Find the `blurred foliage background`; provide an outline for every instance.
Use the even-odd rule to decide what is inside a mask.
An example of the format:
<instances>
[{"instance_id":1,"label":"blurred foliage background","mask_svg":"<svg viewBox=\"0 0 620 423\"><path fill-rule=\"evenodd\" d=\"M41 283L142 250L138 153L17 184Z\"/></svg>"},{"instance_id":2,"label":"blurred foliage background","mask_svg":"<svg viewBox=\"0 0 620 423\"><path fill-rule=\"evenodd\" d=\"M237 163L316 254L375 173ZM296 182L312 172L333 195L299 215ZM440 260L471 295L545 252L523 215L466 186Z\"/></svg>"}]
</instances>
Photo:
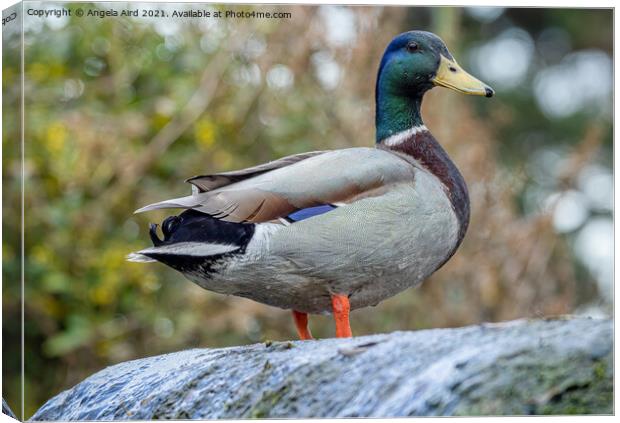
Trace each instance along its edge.
<instances>
[{"instance_id":1,"label":"blurred foliage background","mask_svg":"<svg viewBox=\"0 0 620 423\"><path fill-rule=\"evenodd\" d=\"M134 216L132 212L144 204L189 193L183 179L196 174L237 169L302 151L374 145L374 78L384 48L395 34L409 29L426 29L440 34L462 66L497 89L493 100L467 97L442 89L431 90L423 106L424 121L456 161L470 188L473 218L461 250L419 289L409 290L372 308L354 312L352 323L355 334L467 325L480 322L571 313L608 316L612 311L612 10L305 6L215 6L193 4L192 9L290 11L291 19L189 19L66 17L25 17L25 417L29 417L44 401L104 367L121 361L195 347L216 347L296 338L289 313L238 298L229 298L204 291L164 265L127 263L124 255L148 245L147 225L165 217L165 212ZM19 102L19 56L5 56L3 66L4 121L3 304L4 396L15 409L19 409L20 214L19 116L14 106ZM28 7L105 10L111 8L186 10L191 6L180 4L44 4L28 3ZM310 326L316 337L332 337L333 329L329 316L313 316ZM5 49L20 41L5 34Z\"/></svg>"}]
</instances>

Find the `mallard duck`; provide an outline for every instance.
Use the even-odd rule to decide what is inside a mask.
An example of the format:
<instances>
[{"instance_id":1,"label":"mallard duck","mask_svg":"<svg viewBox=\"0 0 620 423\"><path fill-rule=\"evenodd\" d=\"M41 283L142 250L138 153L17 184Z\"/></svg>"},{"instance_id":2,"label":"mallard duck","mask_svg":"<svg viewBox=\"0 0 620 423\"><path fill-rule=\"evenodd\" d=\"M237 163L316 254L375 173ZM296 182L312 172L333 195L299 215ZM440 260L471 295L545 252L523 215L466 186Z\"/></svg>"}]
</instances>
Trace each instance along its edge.
<instances>
[{"instance_id":1,"label":"mallard duck","mask_svg":"<svg viewBox=\"0 0 620 423\"><path fill-rule=\"evenodd\" d=\"M150 237L154 246L129 255L129 260L142 262L157 261L172 267L205 289L219 293L244 297L269 305L292 311L299 338L312 339L308 324L308 314L333 313L337 337L350 337L349 311L373 305L406 289L420 284L447 261L457 250L467 230L470 213L467 187L458 169L423 123L420 110L424 94L437 85L468 94L492 97L495 91L460 68L439 36L425 31L411 31L396 36L387 47L380 63L376 84L376 148L353 148L301 153L242 170L192 177L186 180L192 185L192 195L155 203L139 209L136 213L165 208L186 209L181 214L164 219L161 228L163 239L157 233L158 225L150 224Z\"/></svg>"}]
</instances>

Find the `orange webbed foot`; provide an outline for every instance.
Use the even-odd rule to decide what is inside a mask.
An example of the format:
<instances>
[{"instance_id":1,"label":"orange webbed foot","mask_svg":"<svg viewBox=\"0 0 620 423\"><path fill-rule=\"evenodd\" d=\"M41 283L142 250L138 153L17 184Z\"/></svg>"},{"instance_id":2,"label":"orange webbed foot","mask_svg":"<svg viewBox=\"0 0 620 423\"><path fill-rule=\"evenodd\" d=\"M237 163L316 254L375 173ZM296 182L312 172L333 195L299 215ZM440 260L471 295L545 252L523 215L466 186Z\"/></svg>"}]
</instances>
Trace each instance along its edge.
<instances>
[{"instance_id":1,"label":"orange webbed foot","mask_svg":"<svg viewBox=\"0 0 620 423\"><path fill-rule=\"evenodd\" d=\"M336 326L336 337L341 338L345 338L352 337L352 333L349 320L350 306L349 299L347 295L332 294L331 298L332 304L333 314Z\"/></svg>"},{"instance_id":2,"label":"orange webbed foot","mask_svg":"<svg viewBox=\"0 0 620 423\"><path fill-rule=\"evenodd\" d=\"M308 327L308 314L293 310L292 312L298 334L300 340L308 340L313 339L312 335Z\"/></svg>"}]
</instances>

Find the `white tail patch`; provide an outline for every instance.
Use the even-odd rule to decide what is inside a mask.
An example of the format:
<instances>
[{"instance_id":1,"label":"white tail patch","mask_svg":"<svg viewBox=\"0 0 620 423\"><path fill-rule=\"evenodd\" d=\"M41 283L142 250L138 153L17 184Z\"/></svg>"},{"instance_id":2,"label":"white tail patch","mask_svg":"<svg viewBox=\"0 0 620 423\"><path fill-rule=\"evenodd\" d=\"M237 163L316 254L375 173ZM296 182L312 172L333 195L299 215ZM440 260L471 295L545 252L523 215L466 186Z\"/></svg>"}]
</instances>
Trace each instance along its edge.
<instances>
[{"instance_id":1,"label":"white tail patch","mask_svg":"<svg viewBox=\"0 0 620 423\"><path fill-rule=\"evenodd\" d=\"M156 262L156 260L141 254L132 252L126 256L126 260L130 262L143 263L152 262Z\"/></svg>"},{"instance_id":2,"label":"white tail patch","mask_svg":"<svg viewBox=\"0 0 620 423\"><path fill-rule=\"evenodd\" d=\"M182 208L186 209L195 207L200 205L201 199L200 194L196 195L192 195L173 199L166 200L148 205L137 210L133 213L135 214L158 209L173 208Z\"/></svg>"},{"instance_id":3,"label":"white tail patch","mask_svg":"<svg viewBox=\"0 0 620 423\"><path fill-rule=\"evenodd\" d=\"M178 255L202 257L223 254L234 251L239 249L239 246L227 244L217 244L198 242L182 242L178 243L148 248L128 255L127 258L129 261L140 262L146 262L142 257L146 257L148 260L148 254L157 254Z\"/></svg>"},{"instance_id":4,"label":"white tail patch","mask_svg":"<svg viewBox=\"0 0 620 423\"><path fill-rule=\"evenodd\" d=\"M411 128L393 135L383 140L382 143L387 146L395 146L401 144L405 141L412 136L414 136L418 133L428 131L427 127L424 125L419 126Z\"/></svg>"}]
</instances>

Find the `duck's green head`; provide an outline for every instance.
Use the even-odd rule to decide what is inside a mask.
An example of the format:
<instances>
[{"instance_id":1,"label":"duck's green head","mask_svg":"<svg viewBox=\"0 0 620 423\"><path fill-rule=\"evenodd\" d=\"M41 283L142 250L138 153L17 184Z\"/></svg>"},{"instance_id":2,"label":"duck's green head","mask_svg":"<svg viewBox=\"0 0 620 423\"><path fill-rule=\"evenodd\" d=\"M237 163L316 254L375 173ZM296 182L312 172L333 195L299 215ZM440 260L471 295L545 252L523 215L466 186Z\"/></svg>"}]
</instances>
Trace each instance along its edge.
<instances>
[{"instance_id":1,"label":"duck's green head","mask_svg":"<svg viewBox=\"0 0 620 423\"><path fill-rule=\"evenodd\" d=\"M494 95L493 89L463 70L453 57L442 40L435 34L424 31L411 31L399 35L392 40L385 51L378 72L376 88L377 114L377 138L392 135L398 131L422 124L419 109L424 93L435 86L443 86L462 93L490 97Z\"/></svg>"}]
</instances>

